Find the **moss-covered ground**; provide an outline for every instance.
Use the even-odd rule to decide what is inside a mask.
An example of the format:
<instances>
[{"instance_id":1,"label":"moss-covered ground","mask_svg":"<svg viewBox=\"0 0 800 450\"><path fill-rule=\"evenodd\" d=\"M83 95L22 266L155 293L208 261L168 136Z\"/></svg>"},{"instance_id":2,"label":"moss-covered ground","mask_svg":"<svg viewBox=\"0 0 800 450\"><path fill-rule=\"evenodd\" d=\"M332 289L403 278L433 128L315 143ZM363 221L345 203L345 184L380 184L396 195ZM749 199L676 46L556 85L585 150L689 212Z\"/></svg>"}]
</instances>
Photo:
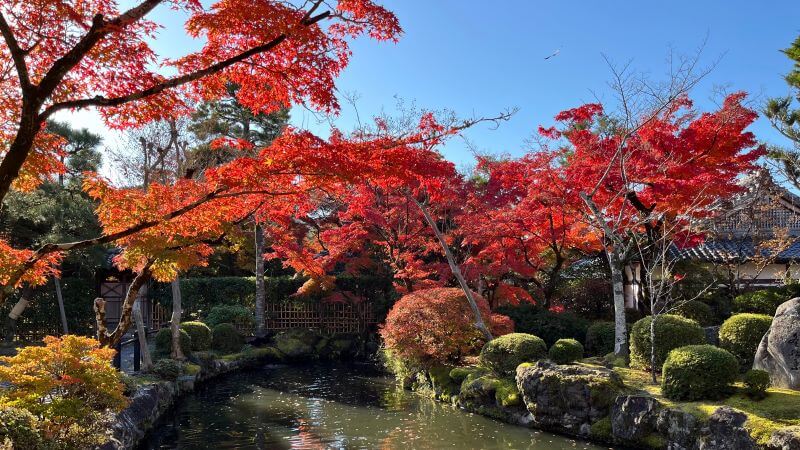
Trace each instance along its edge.
<instances>
[{"instance_id":1,"label":"moss-covered ground","mask_svg":"<svg viewBox=\"0 0 800 450\"><path fill-rule=\"evenodd\" d=\"M661 391L660 384L653 384L650 373L644 371L620 367L614 369L623 379L627 387L635 389L653 396L666 406L680 409L701 418L707 418L720 406L729 406L746 414L748 418L745 426L751 434L761 444L766 443L775 430L788 427L797 427L800 431L800 391L772 388L768 389L768 395L763 400L755 400L745 395L741 383L736 384L736 393L727 399L718 401L675 402L664 397Z\"/></svg>"}]
</instances>

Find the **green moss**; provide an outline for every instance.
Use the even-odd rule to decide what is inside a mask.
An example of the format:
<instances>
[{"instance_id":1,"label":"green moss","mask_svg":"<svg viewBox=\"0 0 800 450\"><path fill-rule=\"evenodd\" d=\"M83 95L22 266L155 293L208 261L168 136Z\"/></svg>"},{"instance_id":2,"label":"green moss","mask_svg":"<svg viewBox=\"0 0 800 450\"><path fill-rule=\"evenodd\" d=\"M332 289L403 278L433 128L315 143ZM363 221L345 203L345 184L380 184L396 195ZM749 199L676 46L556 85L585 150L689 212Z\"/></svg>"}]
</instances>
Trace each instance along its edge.
<instances>
[{"instance_id":1,"label":"green moss","mask_svg":"<svg viewBox=\"0 0 800 450\"><path fill-rule=\"evenodd\" d=\"M496 379L494 384L495 392L495 397L499 404L505 407L514 406L521 404L521 395L514 380L504 378L502 379Z\"/></svg>"},{"instance_id":2,"label":"green moss","mask_svg":"<svg viewBox=\"0 0 800 450\"><path fill-rule=\"evenodd\" d=\"M652 433L642 437L639 441L639 443L646 448L654 449L659 450L667 448L667 441L659 434Z\"/></svg>"},{"instance_id":3,"label":"green moss","mask_svg":"<svg viewBox=\"0 0 800 450\"><path fill-rule=\"evenodd\" d=\"M435 396L441 399L448 399L453 395L457 394L459 390L459 384L451 378L450 374L452 370L451 366L438 365L427 370Z\"/></svg>"},{"instance_id":4,"label":"green moss","mask_svg":"<svg viewBox=\"0 0 800 450\"><path fill-rule=\"evenodd\" d=\"M607 416L595 422L591 425L590 434L593 438L604 441L608 441L613 438L612 431L611 417Z\"/></svg>"}]
</instances>

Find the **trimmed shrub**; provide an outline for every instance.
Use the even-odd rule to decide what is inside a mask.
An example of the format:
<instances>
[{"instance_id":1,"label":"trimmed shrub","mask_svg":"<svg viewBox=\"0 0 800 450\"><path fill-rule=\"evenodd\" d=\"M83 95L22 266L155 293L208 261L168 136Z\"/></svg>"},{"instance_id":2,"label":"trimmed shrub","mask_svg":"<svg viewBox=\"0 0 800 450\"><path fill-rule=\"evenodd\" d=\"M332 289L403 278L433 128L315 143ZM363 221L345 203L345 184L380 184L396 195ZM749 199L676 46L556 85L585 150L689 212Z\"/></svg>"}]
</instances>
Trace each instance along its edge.
<instances>
[{"instance_id":1,"label":"trimmed shrub","mask_svg":"<svg viewBox=\"0 0 800 450\"><path fill-rule=\"evenodd\" d=\"M589 355L598 356L605 355L614 351L615 335L615 326L614 322L606 321L594 322L587 330L586 335L586 350Z\"/></svg>"},{"instance_id":2,"label":"trimmed shrub","mask_svg":"<svg viewBox=\"0 0 800 450\"><path fill-rule=\"evenodd\" d=\"M725 350L707 344L705 345L690 345L671 350L663 366L662 387L663 394L669 399L683 401L708 400L717 400L725 397L733 391L732 385L736 378L738 364L735 356Z\"/></svg>"},{"instance_id":3,"label":"trimmed shrub","mask_svg":"<svg viewBox=\"0 0 800 450\"><path fill-rule=\"evenodd\" d=\"M691 300L683 303L677 308L676 314L683 317L694 320L702 326L711 326L714 322L714 314L710 306L703 302L695 300Z\"/></svg>"},{"instance_id":4,"label":"trimmed shrub","mask_svg":"<svg viewBox=\"0 0 800 450\"><path fill-rule=\"evenodd\" d=\"M38 431L36 417L28 411L23 409L5 406L0 406L0 448L5 448L1 439L10 439L13 449L37 449L42 446L43 440Z\"/></svg>"},{"instance_id":5,"label":"trimmed shrub","mask_svg":"<svg viewBox=\"0 0 800 450\"><path fill-rule=\"evenodd\" d=\"M515 332L532 334L543 339L548 347L553 345L560 338L572 338L584 343L589 321L569 312L558 313L542 309L532 304L524 303L517 306L506 306L495 309L497 312L509 316L515 323Z\"/></svg>"},{"instance_id":6,"label":"trimmed shrub","mask_svg":"<svg viewBox=\"0 0 800 450\"><path fill-rule=\"evenodd\" d=\"M743 371L752 367L756 351L760 342L769 329L772 322L772 317L767 315L744 313L732 316L725 321L720 328L719 333L719 346L727 350L736 356Z\"/></svg>"},{"instance_id":7,"label":"trimmed shrub","mask_svg":"<svg viewBox=\"0 0 800 450\"><path fill-rule=\"evenodd\" d=\"M171 359L160 359L153 364L152 373L153 373L164 379L174 381L185 373L185 363Z\"/></svg>"},{"instance_id":8,"label":"trimmed shrub","mask_svg":"<svg viewBox=\"0 0 800 450\"><path fill-rule=\"evenodd\" d=\"M255 324L253 313L249 308L239 305L218 305L213 307L209 313L203 321L206 324L212 329L218 325L225 323L232 324L240 331L252 328Z\"/></svg>"},{"instance_id":9,"label":"trimmed shrub","mask_svg":"<svg viewBox=\"0 0 800 450\"><path fill-rule=\"evenodd\" d=\"M172 336L170 327L166 327L157 332L155 338L155 352L157 357L168 357L171 355L172 345ZM179 342L181 350L185 356L190 356L192 349L192 341L190 335L185 330L181 329L180 334Z\"/></svg>"},{"instance_id":10,"label":"trimmed shrub","mask_svg":"<svg viewBox=\"0 0 800 450\"><path fill-rule=\"evenodd\" d=\"M559 339L550 349L548 355L550 359L558 364L568 364L579 360L583 358L584 348L577 340L571 339Z\"/></svg>"},{"instance_id":11,"label":"trimmed shrub","mask_svg":"<svg viewBox=\"0 0 800 450\"><path fill-rule=\"evenodd\" d=\"M704 329L695 321L674 315L665 314L657 316L655 323L655 337L656 341L655 352L655 370L661 367L670 351L676 348L688 345L701 344L706 343ZM630 335L630 357L631 367L644 370L650 370L651 352L650 326L653 319L651 315L634 323Z\"/></svg>"},{"instance_id":12,"label":"trimmed shrub","mask_svg":"<svg viewBox=\"0 0 800 450\"><path fill-rule=\"evenodd\" d=\"M180 328L188 334L190 338L191 348L192 351L205 351L211 349L211 330L205 323L194 321L180 323Z\"/></svg>"},{"instance_id":13,"label":"trimmed shrub","mask_svg":"<svg viewBox=\"0 0 800 450\"><path fill-rule=\"evenodd\" d=\"M457 365L464 357L475 355L479 352L485 341L483 333L474 326L474 315L462 291L456 288L436 288L416 291L406 295L396 302L380 331L386 347L394 357L406 360L413 364L429 367L436 365ZM497 324L508 325L495 316L493 320L486 300L476 294L476 300L482 316L490 325ZM499 334L497 329L493 329L493 334Z\"/></svg>"},{"instance_id":14,"label":"trimmed shrub","mask_svg":"<svg viewBox=\"0 0 800 450\"><path fill-rule=\"evenodd\" d=\"M770 385L770 377L769 373L763 370L756 369L752 369L744 374L743 380L746 395L754 399L759 400L766 397L766 391Z\"/></svg>"},{"instance_id":15,"label":"trimmed shrub","mask_svg":"<svg viewBox=\"0 0 800 450\"><path fill-rule=\"evenodd\" d=\"M732 313L748 313L774 315L778 306L788 300L799 295L798 288L795 284L778 287L773 287L741 294L734 298L732 308Z\"/></svg>"},{"instance_id":16,"label":"trimmed shrub","mask_svg":"<svg viewBox=\"0 0 800 450\"><path fill-rule=\"evenodd\" d=\"M547 352L547 348L545 342L540 338L533 335L522 333L512 333L494 339L485 344L480 353L479 359L482 365L499 375L508 375L514 373L518 365L524 362L530 362L541 358L545 356Z\"/></svg>"},{"instance_id":17,"label":"trimmed shrub","mask_svg":"<svg viewBox=\"0 0 800 450\"><path fill-rule=\"evenodd\" d=\"M239 332L233 324L227 323L223 323L215 326L212 330L212 349L223 354L227 354L239 352L245 344L244 338Z\"/></svg>"}]
</instances>

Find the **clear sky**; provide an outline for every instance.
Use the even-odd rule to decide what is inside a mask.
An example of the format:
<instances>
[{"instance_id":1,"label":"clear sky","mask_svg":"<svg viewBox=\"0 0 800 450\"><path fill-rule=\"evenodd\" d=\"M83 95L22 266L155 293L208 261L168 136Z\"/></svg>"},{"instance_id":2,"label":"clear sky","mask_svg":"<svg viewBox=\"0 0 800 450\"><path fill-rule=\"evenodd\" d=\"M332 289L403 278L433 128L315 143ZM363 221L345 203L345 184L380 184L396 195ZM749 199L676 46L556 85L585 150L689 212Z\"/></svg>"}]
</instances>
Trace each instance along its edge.
<instances>
[{"instance_id":1,"label":"clear sky","mask_svg":"<svg viewBox=\"0 0 800 450\"><path fill-rule=\"evenodd\" d=\"M496 130L481 126L468 131L468 137L481 151L521 154L524 141L539 124L550 124L552 116L560 111L595 99L612 100L606 83L612 75L602 55L620 64L631 61L631 67L650 73L655 80L663 77L670 47L677 53L692 54L705 41L702 64L708 65L720 60L715 68L691 94L700 109L714 108L717 89L749 91L759 106L768 97L788 93L782 77L792 65L779 50L786 47L800 34L800 1L683 1L641 2L614 0L601 1L465 0L386 0L382 3L397 14L406 33L398 44L380 43L365 38L353 43L351 64L338 82L339 91L358 93L358 111L362 119L394 108L396 96L425 108L453 110L462 115L492 116L510 107L520 108L513 119ZM176 56L198 46L183 35L180 18L170 18L171 10L161 7L153 18L166 25L154 46L161 55ZM444 149L445 156L459 165L469 165L473 156L464 143L457 140ZM328 124L319 124L309 112L295 108L291 121L325 135ZM786 144L762 118L752 129L761 140L775 144ZM335 124L346 131L355 125L355 114L346 103ZM93 114L81 113L71 119L75 124L102 131ZM115 143L112 135L107 138L108 145Z\"/></svg>"}]
</instances>

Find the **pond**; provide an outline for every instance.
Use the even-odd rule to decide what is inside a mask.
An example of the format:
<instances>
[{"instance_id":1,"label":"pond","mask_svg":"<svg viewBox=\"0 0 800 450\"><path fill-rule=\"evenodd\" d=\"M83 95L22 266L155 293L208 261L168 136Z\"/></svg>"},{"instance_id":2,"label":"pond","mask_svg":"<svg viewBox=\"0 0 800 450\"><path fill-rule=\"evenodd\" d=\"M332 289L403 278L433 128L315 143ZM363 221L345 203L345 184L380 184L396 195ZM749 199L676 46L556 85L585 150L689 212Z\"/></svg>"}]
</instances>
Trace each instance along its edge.
<instances>
[{"instance_id":1,"label":"pond","mask_svg":"<svg viewBox=\"0 0 800 450\"><path fill-rule=\"evenodd\" d=\"M359 366L322 364L303 366L266 366L260 370L237 373L205 385L196 392L181 400L178 406L167 414L168 419L157 426L140 448L145 449L444 449L520 449L543 450L602 448L568 438L506 424L462 411L454 407L417 396L398 388L392 379Z\"/></svg>"}]
</instances>

